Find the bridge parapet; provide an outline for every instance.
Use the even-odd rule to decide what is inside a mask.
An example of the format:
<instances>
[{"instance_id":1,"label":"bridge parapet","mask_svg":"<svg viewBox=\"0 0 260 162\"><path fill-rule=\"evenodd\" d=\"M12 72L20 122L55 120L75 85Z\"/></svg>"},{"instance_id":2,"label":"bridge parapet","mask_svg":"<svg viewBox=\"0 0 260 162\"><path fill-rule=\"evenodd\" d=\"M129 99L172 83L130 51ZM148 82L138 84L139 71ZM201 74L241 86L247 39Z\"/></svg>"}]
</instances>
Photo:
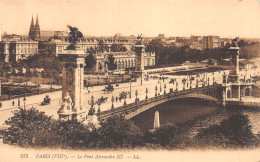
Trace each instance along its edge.
<instances>
[{"instance_id":1,"label":"bridge parapet","mask_svg":"<svg viewBox=\"0 0 260 162\"><path fill-rule=\"evenodd\" d=\"M153 107L166 102L173 100L184 98L199 98L216 102L220 103L222 99L222 86L218 84L216 85L209 86L203 87L201 87L190 89L168 93L164 95L159 96L140 101L136 103L132 103L125 106L117 107L119 108L114 108L113 110L109 110L101 112L98 115L99 120L105 120L109 117L115 115L121 115L125 116L126 119L129 119Z\"/></svg>"}]
</instances>

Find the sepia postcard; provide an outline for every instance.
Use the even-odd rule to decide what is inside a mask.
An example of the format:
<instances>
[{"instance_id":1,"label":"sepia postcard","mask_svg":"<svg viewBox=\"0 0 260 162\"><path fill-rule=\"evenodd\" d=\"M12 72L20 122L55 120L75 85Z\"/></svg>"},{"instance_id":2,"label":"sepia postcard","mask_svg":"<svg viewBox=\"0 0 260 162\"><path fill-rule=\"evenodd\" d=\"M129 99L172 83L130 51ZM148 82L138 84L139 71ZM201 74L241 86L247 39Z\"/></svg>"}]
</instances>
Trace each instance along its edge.
<instances>
[{"instance_id":1,"label":"sepia postcard","mask_svg":"<svg viewBox=\"0 0 260 162\"><path fill-rule=\"evenodd\" d=\"M218 161L260 162L260 0L60 0L0 0L0 162L33 161L89 161L93 162L120 161L138 162L159 161L193 161L204 162Z\"/></svg>"}]
</instances>

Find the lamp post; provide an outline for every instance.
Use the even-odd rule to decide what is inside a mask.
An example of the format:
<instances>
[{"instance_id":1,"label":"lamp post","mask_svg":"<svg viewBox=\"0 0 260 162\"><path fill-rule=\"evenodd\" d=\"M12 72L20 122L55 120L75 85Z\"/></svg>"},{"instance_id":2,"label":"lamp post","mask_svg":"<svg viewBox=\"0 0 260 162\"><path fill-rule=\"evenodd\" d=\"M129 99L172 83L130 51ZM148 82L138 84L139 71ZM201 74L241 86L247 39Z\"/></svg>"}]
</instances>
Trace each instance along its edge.
<instances>
[{"instance_id":1,"label":"lamp post","mask_svg":"<svg viewBox=\"0 0 260 162\"><path fill-rule=\"evenodd\" d=\"M94 106L94 98L92 94L91 101L91 107L93 110Z\"/></svg>"},{"instance_id":2,"label":"lamp post","mask_svg":"<svg viewBox=\"0 0 260 162\"><path fill-rule=\"evenodd\" d=\"M18 99L18 108L20 105L20 96Z\"/></svg>"},{"instance_id":3,"label":"lamp post","mask_svg":"<svg viewBox=\"0 0 260 162\"><path fill-rule=\"evenodd\" d=\"M160 93L162 91L161 84L161 79L160 82Z\"/></svg>"},{"instance_id":4,"label":"lamp post","mask_svg":"<svg viewBox=\"0 0 260 162\"><path fill-rule=\"evenodd\" d=\"M185 84L186 80L185 78L182 80L183 84L183 90L185 90Z\"/></svg>"},{"instance_id":5,"label":"lamp post","mask_svg":"<svg viewBox=\"0 0 260 162\"><path fill-rule=\"evenodd\" d=\"M131 80L129 81L130 85L130 93L129 98L131 98Z\"/></svg>"},{"instance_id":6,"label":"lamp post","mask_svg":"<svg viewBox=\"0 0 260 162\"><path fill-rule=\"evenodd\" d=\"M40 91L40 87L39 89L40 85L38 82L37 87L37 92L39 95Z\"/></svg>"},{"instance_id":7,"label":"lamp post","mask_svg":"<svg viewBox=\"0 0 260 162\"><path fill-rule=\"evenodd\" d=\"M26 105L25 107L26 101L25 95L23 101L24 103L24 111L26 107Z\"/></svg>"},{"instance_id":8,"label":"lamp post","mask_svg":"<svg viewBox=\"0 0 260 162\"><path fill-rule=\"evenodd\" d=\"M164 84L164 96L166 93L166 84Z\"/></svg>"},{"instance_id":9,"label":"lamp post","mask_svg":"<svg viewBox=\"0 0 260 162\"><path fill-rule=\"evenodd\" d=\"M102 113L101 112L100 107L101 103L102 102L98 101L98 114Z\"/></svg>"},{"instance_id":10,"label":"lamp post","mask_svg":"<svg viewBox=\"0 0 260 162\"><path fill-rule=\"evenodd\" d=\"M157 84L155 87L155 97L157 97Z\"/></svg>"},{"instance_id":11,"label":"lamp post","mask_svg":"<svg viewBox=\"0 0 260 162\"><path fill-rule=\"evenodd\" d=\"M148 98L147 94L148 92L148 88L146 88L146 102Z\"/></svg>"},{"instance_id":12,"label":"lamp post","mask_svg":"<svg viewBox=\"0 0 260 162\"><path fill-rule=\"evenodd\" d=\"M135 93L136 97L135 101L137 104L138 99L137 101L138 91L136 89Z\"/></svg>"},{"instance_id":13,"label":"lamp post","mask_svg":"<svg viewBox=\"0 0 260 162\"><path fill-rule=\"evenodd\" d=\"M113 103L114 101L114 97L112 96L111 100L112 104L111 108L113 111L114 107Z\"/></svg>"},{"instance_id":14,"label":"lamp post","mask_svg":"<svg viewBox=\"0 0 260 162\"><path fill-rule=\"evenodd\" d=\"M52 90L52 81L50 84L50 93Z\"/></svg>"},{"instance_id":15,"label":"lamp post","mask_svg":"<svg viewBox=\"0 0 260 162\"><path fill-rule=\"evenodd\" d=\"M90 85L90 76L88 74L88 88Z\"/></svg>"},{"instance_id":16,"label":"lamp post","mask_svg":"<svg viewBox=\"0 0 260 162\"><path fill-rule=\"evenodd\" d=\"M124 102L124 106L126 106L126 98L125 96Z\"/></svg>"}]
</instances>

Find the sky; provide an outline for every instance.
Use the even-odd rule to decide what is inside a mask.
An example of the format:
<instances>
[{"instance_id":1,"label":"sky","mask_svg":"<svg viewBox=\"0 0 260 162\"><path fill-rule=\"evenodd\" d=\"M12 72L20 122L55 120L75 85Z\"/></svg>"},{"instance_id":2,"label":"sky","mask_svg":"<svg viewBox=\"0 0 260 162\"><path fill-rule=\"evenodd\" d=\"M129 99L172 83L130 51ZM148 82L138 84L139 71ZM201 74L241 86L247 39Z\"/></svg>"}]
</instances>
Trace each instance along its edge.
<instances>
[{"instance_id":1,"label":"sky","mask_svg":"<svg viewBox=\"0 0 260 162\"><path fill-rule=\"evenodd\" d=\"M122 35L137 35L142 33L145 36L156 36L159 34L164 34L168 36L213 35L218 35L222 37L233 37L237 36L251 38L260 38L260 0L0 0L0 21L2 32L6 32L9 34L28 34L32 16L35 19L38 13L40 26L40 30L67 31L67 25L76 26L84 35L97 36L111 36L117 33L122 33Z\"/></svg>"}]
</instances>

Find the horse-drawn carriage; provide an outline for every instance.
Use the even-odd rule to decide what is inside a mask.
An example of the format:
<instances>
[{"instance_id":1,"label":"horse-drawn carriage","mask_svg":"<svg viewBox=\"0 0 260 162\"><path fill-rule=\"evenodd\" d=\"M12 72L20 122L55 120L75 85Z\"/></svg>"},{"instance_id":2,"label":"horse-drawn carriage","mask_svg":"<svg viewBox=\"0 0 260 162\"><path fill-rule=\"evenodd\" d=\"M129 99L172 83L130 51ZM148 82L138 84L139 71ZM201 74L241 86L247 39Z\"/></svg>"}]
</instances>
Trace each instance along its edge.
<instances>
[{"instance_id":1,"label":"horse-drawn carriage","mask_svg":"<svg viewBox=\"0 0 260 162\"><path fill-rule=\"evenodd\" d=\"M105 86L105 89L103 90L105 94L105 92L110 92L114 91L114 89L112 85L111 84L107 84L109 85Z\"/></svg>"},{"instance_id":2,"label":"horse-drawn carriage","mask_svg":"<svg viewBox=\"0 0 260 162\"><path fill-rule=\"evenodd\" d=\"M99 101L97 102L102 103L107 102L108 97L103 97L103 96L97 100Z\"/></svg>"},{"instance_id":3,"label":"horse-drawn carriage","mask_svg":"<svg viewBox=\"0 0 260 162\"><path fill-rule=\"evenodd\" d=\"M45 105L50 104L51 97L50 99L48 95L46 95L44 99L41 103L41 105Z\"/></svg>"}]
</instances>

